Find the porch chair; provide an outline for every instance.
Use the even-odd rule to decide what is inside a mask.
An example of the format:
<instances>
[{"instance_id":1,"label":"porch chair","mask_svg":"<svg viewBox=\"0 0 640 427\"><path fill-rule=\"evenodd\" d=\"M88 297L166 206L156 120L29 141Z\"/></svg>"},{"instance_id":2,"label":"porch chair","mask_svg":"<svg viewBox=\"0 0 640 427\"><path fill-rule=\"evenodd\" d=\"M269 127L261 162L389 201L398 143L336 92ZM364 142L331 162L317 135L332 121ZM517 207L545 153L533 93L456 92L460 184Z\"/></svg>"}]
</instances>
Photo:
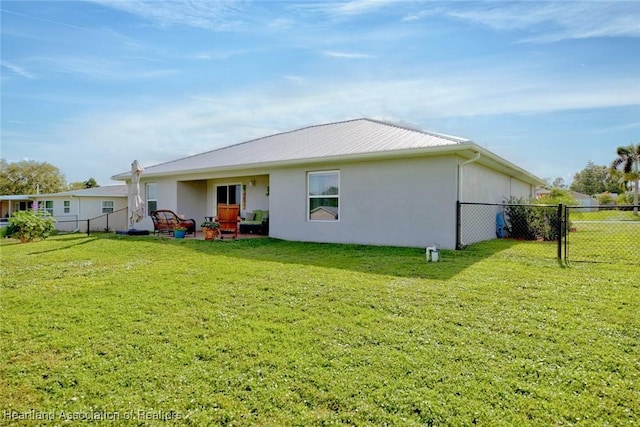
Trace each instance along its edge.
<instances>
[{"instance_id":1,"label":"porch chair","mask_svg":"<svg viewBox=\"0 0 640 427\"><path fill-rule=\"evenodd\" d=\"M240 206L237 204L217 204L217 215L216 220L220 225L219 232L220 230L220 237L223 238L222 233L227 232L233 232L233 239L237 238L238 232L238 225L241 220L239 216Z\"/></svg>"},{"instance_id":2,"label":"porch chair","mask_svg":"<svg viewBox=\"0 0 640 427\"><path fill-rule=\"evenodd\" d=\"M159 234L163 233L172 234L175 227L179 225L187 228L187 234L192 234L195 238L196 226L196 221L193 219L185 219L181 218L171 210L155 210L150 213L150 216L154 224L154 234Z\"/></svg>"}]
</instances>

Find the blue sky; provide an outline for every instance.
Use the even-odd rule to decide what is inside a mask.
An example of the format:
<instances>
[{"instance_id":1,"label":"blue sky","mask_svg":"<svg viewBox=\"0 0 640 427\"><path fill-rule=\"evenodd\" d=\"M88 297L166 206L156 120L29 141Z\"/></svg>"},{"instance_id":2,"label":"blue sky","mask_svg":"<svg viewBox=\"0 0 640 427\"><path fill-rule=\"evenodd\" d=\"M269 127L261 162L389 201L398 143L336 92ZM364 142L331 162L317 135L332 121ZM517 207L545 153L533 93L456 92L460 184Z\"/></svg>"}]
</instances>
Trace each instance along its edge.
<instances>
[{"instance_id":1,"label":"blue sky","mask_svg":"<svg viewBox=\"0 0 640 427\"><path fill-rule=\"evenodd\" d=\"M11 162L26 159L49 162L61 169L68 181L83 181L93 176L101 185L113 184L109 177L128 170L134 158L148 166L262 136L315 124L365 117L405 123L428 130L467 138L543 178L561 177L567 182L591 160L598 164L610 164L617 146L640 142L640 6L637 1L485 2L384 1L300 2L241 1L237 2L177 1L5 1L1 3L2 158Z\"/></svg>"}]
</instances>

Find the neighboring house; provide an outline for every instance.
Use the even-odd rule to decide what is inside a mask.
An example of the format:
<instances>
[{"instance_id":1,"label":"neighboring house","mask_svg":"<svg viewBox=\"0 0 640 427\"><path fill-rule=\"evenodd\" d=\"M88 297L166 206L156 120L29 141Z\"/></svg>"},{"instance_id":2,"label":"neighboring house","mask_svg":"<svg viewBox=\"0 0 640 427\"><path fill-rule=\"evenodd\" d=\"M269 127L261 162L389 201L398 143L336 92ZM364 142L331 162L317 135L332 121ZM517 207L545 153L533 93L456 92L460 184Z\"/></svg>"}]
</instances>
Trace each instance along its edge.
<instances>
[{"instance_id":1,"label":"neighboring house","mask_svg":"<svg viewBox=\"0 0 640 427\"><path fill-rule=\"evenodd\" d=\"M140 178L141 191L147 213L155 209L168 209L197 221L216 214L216 203L238 203L242 211L269 210L269 236L287 240L423 247L436 243L443 248L454 248L456 244L456 201L500 203L509 196L532 197L543 181L524 170L466 139L428 132L400 125L368 119L358 119L307 127L265 137L153 166L147 166ZM483 239L495 237L495 220L483 225ZM117 175L112 179L131 182L130 171Z\"/></svg>"},{"instance_id":2,"label":"neighboring house","mask_svg":"<svg viewBox=\"0 0 640 427\"><path fill-rule=\"evenodd\" d=\"M338 220L338 211L337 207L327 206L318 206L310 211L309 220Z\"/></svg>"},{"instance_id":3,"label":"neighboring house","mask_svg":"<svg viewBox=\"0 0 640 427\"><path fill-rule=\"evenodd\" d=\"M16 212L21 211L27 210L31 209L34 201L33 196L25 195L0 195L0 219L1 217L4 223L11 216Z\"/></svg>"},{"instance_id":4,"label":"neighboring house","mask_svg":"<svg viewBox=\"0 0 640 427\"><path fill-rule=\"evenodd\" d=\"M576 204L581 206L588 207L593 207L596 211L599 204L596 198L586 194L581 193L574 191L568 191L568 194L575 200ZM552 194L550 190L542 188L536 191L536 197Z\"/></svg>"},{"instance_id":5,"label":"neighboring house","mask_svg":"<svg viewBox=\"0 0 640 427\"><path fill-rule=\"evenodd\" d=\"M590 209L585 209L582 211L597 211L599 206L599 202L596 198L589 195L573 191L569 191L571 195L577 203L577 204Z\"/></svg>"},{"instance_id":6,"label":"neighboring house","mask_svg":"<svg viewBox=\"0 0 640 427\"><path fill-rule=\"evenodd\" d=\"M124 185L99 187L33 196L39 208L47 210L56 220L56 229L60 231L87 231L86 220L90 219L90 230L103 230L107 228L112 229L127 229L127 213L128 187Z\"/></svg>"},{"instance_id":7,"label":"neighboring house","mask_svg":"<svg viewBox=\"0 0 640 427\"><path fill-rule=\"evenodd\" d=\"M87 231L87 220L90 219L90 230L104 230L107 226L111 229L126 229L128 188L126 185L116 185L46 194L14 196L0 196L3 217L9 217L18 210L37 209L43 209L50 213L56 221L55 228L60 231Z\"/></svg>"}]
</instances>

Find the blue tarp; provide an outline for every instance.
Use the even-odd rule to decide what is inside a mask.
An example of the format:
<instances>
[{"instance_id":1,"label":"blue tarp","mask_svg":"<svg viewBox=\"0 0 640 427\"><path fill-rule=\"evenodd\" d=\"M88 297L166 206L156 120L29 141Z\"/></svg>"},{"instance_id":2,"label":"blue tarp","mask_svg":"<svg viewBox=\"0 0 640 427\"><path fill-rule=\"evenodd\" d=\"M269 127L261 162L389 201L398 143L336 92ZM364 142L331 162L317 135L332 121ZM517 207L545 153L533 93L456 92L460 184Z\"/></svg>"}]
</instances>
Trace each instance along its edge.
<instances>
[{"instance_id":1,"label":"blue tarp","mask_svg":"<svg viewBox=\"0 0 640 427\"><path fill-rule=\"evenodd\" d=\"M496 235L498 238L502 238L506 237L505 220L504 216L504 212L502 212L497 214L496 219Z\"/></svg>"}]
</instances>

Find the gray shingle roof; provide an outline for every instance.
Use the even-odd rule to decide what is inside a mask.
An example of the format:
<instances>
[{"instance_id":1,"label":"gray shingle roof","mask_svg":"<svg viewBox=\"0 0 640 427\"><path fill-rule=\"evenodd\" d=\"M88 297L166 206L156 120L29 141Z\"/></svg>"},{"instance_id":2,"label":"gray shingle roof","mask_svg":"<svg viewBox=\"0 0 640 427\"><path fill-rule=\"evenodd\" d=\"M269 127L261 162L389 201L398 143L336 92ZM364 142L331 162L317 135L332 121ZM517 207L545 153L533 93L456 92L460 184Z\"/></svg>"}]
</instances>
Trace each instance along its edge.
<instances>
[{"instance_id":1,"label":"gray shingle roof","mask_svg":"<svg viewBox=\"0 0 640 427\"><path fill-rule=\"evenodd\" d=\"M472 142L466 139L424 131L402 125L362 118L358 119L312 126L268 136L229 146L154 166L145 167L144 175L168 175L186 172L193 172L223 168L250 166L257 166L264 164L327 158L336 158L364 154L397 152L401 151L467 143ZM130 175L130 171L114 176L114 179L127 179Z\"/></svg>"}]
</instances>

